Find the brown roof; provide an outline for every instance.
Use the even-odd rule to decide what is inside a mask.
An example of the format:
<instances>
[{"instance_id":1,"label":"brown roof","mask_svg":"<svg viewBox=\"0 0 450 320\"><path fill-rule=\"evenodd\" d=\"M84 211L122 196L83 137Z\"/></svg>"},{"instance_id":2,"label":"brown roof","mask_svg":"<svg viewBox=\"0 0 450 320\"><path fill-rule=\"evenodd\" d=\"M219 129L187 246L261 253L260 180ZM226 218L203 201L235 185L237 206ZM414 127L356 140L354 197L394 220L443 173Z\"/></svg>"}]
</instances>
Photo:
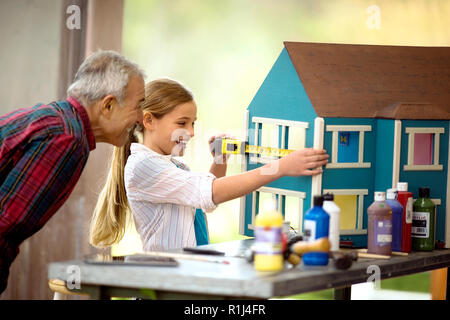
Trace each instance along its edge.
<instances>
[{"instance_id":1,"label":"brown roof","mask_svg":"<svg viewBox=\"0 0 450 320\"><path fill-rule=\"evenodd\" d=\"M450 47L423 47L334 44L294 42L284 42L285 46L300 79L317 114L322 117L379 118L402 119L441 119L450 120Z\"/></svg>"}]
</instances>

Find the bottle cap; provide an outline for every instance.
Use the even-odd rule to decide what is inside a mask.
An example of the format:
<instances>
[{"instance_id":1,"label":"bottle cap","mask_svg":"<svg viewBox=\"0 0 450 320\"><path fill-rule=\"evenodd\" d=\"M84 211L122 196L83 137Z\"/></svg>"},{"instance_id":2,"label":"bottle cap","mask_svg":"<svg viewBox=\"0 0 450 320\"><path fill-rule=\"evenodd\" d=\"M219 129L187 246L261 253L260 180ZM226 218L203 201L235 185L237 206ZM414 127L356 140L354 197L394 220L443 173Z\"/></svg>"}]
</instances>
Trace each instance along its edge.
<instances>
[{"instance_id":1,"label":"bottle cap","mask_svg":"<svg viewBox=\"0 0 450 320\"><path fill-rule=\"evenodd\" d=\"M420 187L419 190L419 197L422 198L429 198L430 196L430 188L426 187Z\"/></svg>"},{"instance_id":2,"label":"bottle cap","mask_svg":"<svg viewBox=\"0 0 450 320\"><path fill-rule=\"evenodd\" d=\"M392 188L387 190L386 199L393 200L397 199L397 190L396 188Z\"/></svg>"},{"instance_id":3,"label":"bottle cap","mask_svg":"<svg viewBox=\"0 0 450 320\"><path fill-rule=\"evenodd\" d=\"M318 206L322 207L323 205L324 197L320 195L318 196L314 196L313 201L314 206Z\"/></svg>"},{"instance_id":4,"label":"bottle cap","mask_svg":"<svg viewBox=\"0 0 450 320\"><path fill-rule=\"evenodd\" d=\"M375 192L374 195L375 197L375 201L385 201L386 197L386 193L384 192Z\"/></svg>"},{"instance_id":5,"label":"bottle cap","mask_svg":"<svg viewBox=\"0 0 450 320\"><path fill-rule=\"evenodd\" d=\"M398 182L397 187L398 191L408 191L408 183L406 182Z\"/></svg>"},{"instance_id":6,"label":"bottle cap","mask_svg":"<svg viewBox=\"0 0 450 320\"><path fill-rule=\"evenodd\" d=\"M334 195L330 193L327 193L323 195L324 201L333 201L334 199Z\"/></svg>"}]
</instances>

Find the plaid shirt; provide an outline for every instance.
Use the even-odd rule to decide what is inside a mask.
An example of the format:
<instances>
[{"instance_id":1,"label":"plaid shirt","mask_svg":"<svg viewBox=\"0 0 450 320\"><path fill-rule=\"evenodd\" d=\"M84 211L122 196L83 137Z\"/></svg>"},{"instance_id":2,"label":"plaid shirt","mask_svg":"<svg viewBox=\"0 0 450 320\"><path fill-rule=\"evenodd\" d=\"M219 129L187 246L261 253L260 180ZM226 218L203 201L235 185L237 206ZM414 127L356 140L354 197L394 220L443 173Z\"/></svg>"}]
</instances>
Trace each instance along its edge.
<instances>
[{"instance_id":1,"label":"plaid shirt","mask_svg":"<svg viewBox=\"0 0 450 320\"><path fill-rule=\"evenodd\" d=\"M63 204L69 196L78 180L86 163L90 151L95 149L95 142L87 112L84 108L76 99L70 97L65 101L61 101L47 105L39 104L33 107L17 110L0 117L0 294L5 288L10 265L19 253L19 245L26 239L41 229L44 225Z\"/></svg>"}]
</instances>

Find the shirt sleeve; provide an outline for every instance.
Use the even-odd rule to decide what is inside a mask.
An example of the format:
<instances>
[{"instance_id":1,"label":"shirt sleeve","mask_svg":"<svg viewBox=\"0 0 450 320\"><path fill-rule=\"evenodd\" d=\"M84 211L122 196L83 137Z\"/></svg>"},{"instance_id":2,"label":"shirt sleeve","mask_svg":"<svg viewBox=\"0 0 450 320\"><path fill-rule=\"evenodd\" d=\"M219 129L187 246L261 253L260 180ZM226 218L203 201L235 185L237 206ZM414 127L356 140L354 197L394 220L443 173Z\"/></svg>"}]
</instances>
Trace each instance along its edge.
<instances>
[{"instance_id":1,"label":"shirt sleeve","mask_svg":"<svg viewBox=\"0 0 450 320\"><path fill-rule=\"evenodd\" d=\"M174 166L164 160L146 157L133 162L134 159L128 159L125 174L125 179L127 195L130 199L147 201L155 203L172 203L180 205L192 206L196 208L200 208L206 212L211 212L217 207L212 200L212 185L213 181L216 177L210 173L197 173L181 169Z\"/></svg>"},{"instance_id":2,"label":"shirt sleeve","mask_svg":"<svg viewBox=\"0 0 450 320\"><path fill-rule=\"evenodd\" d=\"M0 187L0 206L5 211L0 220L0 233L14 231L17 238L21 241L43 226L65 201L71 192L80 175L87 158L84 153L78 141L71 136L63 135L56 135L31 140L25 147L20 159L11 170L5 180Z\"/></svg>"}]
</instances>

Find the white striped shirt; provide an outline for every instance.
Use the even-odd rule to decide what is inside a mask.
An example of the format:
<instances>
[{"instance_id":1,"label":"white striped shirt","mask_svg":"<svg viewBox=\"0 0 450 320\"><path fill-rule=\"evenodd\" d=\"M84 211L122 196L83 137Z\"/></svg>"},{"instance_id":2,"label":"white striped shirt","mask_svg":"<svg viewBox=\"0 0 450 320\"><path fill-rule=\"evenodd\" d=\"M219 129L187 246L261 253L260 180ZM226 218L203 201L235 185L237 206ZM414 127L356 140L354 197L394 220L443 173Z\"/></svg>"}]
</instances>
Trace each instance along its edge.
<instances>
[{"instance_id":1,"label":"white striped shirt","mask_svg":"<svg viewBox=\"0 0 450 320\"><path fill-rule=\"evenodd\" d=\"M195 246L196 242L194 226L195 208L200 208L205 212L210 212L217 207L212 200L212 182L216 177L211 173L197 173L189 171L186 165L182 164L170 155L162 155L139 143L131 143L131 153L125 166L124 179L128 199L133 215L136 228L141 237L144 251L154 251ZM186 170L177 167L176 163L186 168Z\"/></svg>"}]
</instances>

